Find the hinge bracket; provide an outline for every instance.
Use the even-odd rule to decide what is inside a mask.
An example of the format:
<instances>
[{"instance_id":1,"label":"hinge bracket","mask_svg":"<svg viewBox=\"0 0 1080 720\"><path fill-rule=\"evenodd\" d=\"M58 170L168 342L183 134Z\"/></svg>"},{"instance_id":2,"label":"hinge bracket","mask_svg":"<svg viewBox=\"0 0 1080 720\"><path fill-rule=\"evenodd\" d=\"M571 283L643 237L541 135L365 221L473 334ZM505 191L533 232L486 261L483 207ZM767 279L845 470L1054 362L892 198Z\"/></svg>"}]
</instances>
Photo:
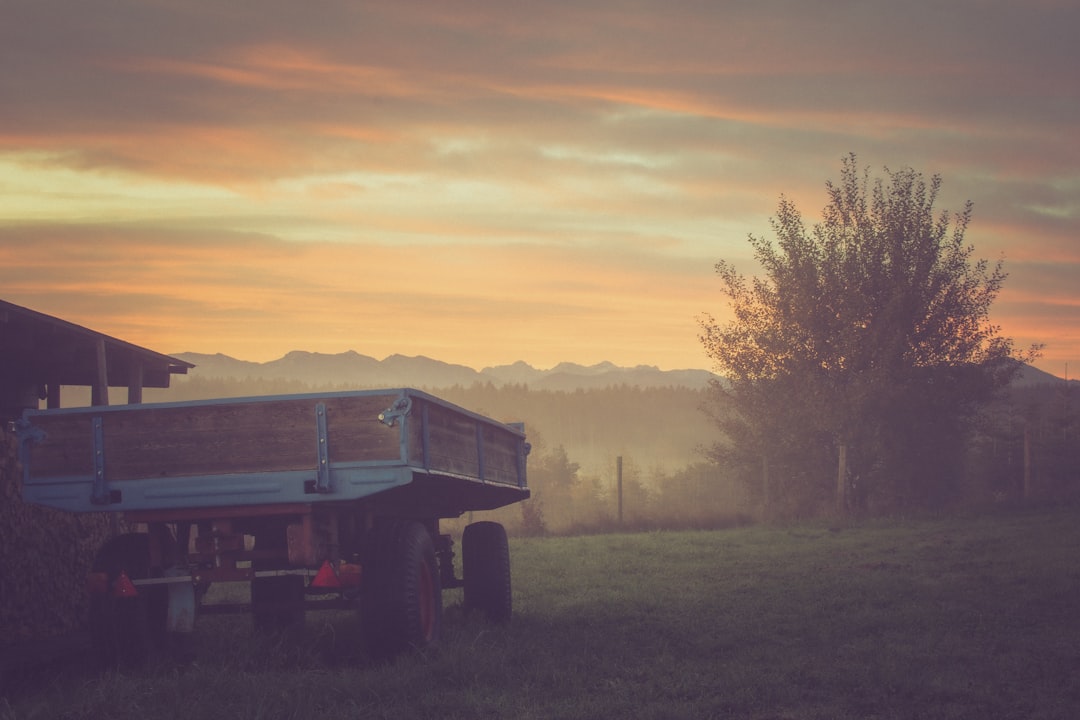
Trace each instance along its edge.
<instances>
[{"instance_id":1,"label":"hinge bracket","mask_svg":"<svg viewBox=\"0 0 1080 720\"><path fill-rule=\"evenodd\" d=\"M320 402L315 407L317 437L317 462L315 491L321 493L328 493L332 491L330 484L330 471L328 447L327 413L325 403Z\"/></svg>"},{"instance_id":2,"label":"hinge bracket","mask_svg":"<svg viewBox=\"0 0 1080 720\"><path fill-rule=\"evenodd\" d=\"M97 505L109 505L111 499L105 472L105 458L104 441L103 418L99 416L92 417L93 475L91 502Z\"/></svg>"}]
</instances>

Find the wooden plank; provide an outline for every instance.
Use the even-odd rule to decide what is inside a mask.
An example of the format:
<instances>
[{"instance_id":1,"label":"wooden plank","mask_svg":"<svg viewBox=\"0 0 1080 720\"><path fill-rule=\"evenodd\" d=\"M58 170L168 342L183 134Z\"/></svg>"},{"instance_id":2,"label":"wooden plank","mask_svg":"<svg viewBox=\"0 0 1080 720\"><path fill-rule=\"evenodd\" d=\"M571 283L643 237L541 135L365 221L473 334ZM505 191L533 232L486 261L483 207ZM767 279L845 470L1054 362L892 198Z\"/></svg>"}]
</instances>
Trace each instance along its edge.
<instances>
[{"instance_id":1,"label":"wooden plank","mask_svg":"<svg viewBox=\"0 0 1080 720\"><path fill-rule=\"evenodd\" d=\"M476 430L477 420L469 415L459 413L438 404L429 403L427 415L428 457L431 470L435 472L446 472L479 478L479 459L476 438Z\"/></svg>"},{"instance_id":2,"label":"wooden plank","mask_svg":"<svg viewBox=\"0 0 1080 720\"><path fill-rule=\"evenodd\" d=\"M104 418L105 456L106 476L110 482L156 477L203 475L307 469L314 466L314 410L306 403L272 402L268 403L222 404L190 408L158 408L108 414Z\"/></svg>"},{"instance_id":3,"label":"wooden plank","mask_svg":"<svg viewBox=\"0 0 1080 720\"><path fill-rule=\"evenodd\" d=\"M422 442L422 419L425 405L427 414L428 469L434 472L446 472L480 479L481 452L483 457L483 480L515 485L519 483L518 468L519 436L508 428L497 423L484 421L473 416L436 403L426 402L414 408L410 417L410 460L418 465L423 465ZM482 442L477 443L478 426L482 428Z\"/></svg>"},{"instance_id":4,"label":"wooden plank","mask_svg":"<svg viewBox=\"0 0 1080 720\"><path fill-rule=\"evenodd\" d=\"M329 455L331 463L394 460L400 460L400 427L389 427L379 421L379 414L391 406L398 398L397 394L358 396L343 398L329 398L325 400L327 414Z\"/></svg>"},{"instance_id":5,"label":"wooden plank","mask_svg":"<svg viewBox=\"0 0 1080 720\"><path fill-rule=\"evenodd\" d=\"M31 478L92 474L93 446L89 420L98 413L103 419L106 476L109 482L134 480L142 478L269 472L314 469L317 463L316 404L323 401L327 411L328 443L331 463L394 460L400 457L399 430L379 423L377 415L394 401L398 395L366 395L319 398L311 397L278 400L174 406L150 406L121 410L37 416L32 421L47 432L47 439L32 450Z\"/></svg>"},{"instance_id":6,"label":"wooden plank","mask_svg":"<svg viewBox=\"0 0 1080 720\"><path fill-rule=\"evenodd\" d=\"M32 449L31 480L62 476L89 476L93 474L92 417L102 417L106 481L111 483L163 477L205 476L315 470L317 462L316 404L323 403L326 409L328 450L331 463L400 462L402 424L391 428L380 422L377 417L399 399L398 393L291 397L268 399L104 409L88 408L83 412L35 415L32 422L47 432L46 440ZM423 467L426 439L428 471L518 486L520 436L508 427L426 398L414 397L412 411L405 424L409 433L409 463Z\"/></svg>"},{"instance_id":7,"label":"wooden plank","mask_svg":"<svg viewBox=\"0 0 1080 720\"><path fill-rule=\"evenodd\" d=\"M485 427L484 446L485 478L495 482L518 485L518 463L519 441L518 436L508 430L504 430L496 426Z\"/></svg>"},{"instance_id":8,"label":"wooden plank","mask_svg":"<svg viewBox=\"0 0 1080 720\"><path fill-rule=\"evenodd\" d=\"M33 418L33 424L46 432L46 438L39 444L31 444L31 460L29 467L31 479L70 475L93 475L93 441L89 415L43 415Z\"/></svg>"}]
</instances>

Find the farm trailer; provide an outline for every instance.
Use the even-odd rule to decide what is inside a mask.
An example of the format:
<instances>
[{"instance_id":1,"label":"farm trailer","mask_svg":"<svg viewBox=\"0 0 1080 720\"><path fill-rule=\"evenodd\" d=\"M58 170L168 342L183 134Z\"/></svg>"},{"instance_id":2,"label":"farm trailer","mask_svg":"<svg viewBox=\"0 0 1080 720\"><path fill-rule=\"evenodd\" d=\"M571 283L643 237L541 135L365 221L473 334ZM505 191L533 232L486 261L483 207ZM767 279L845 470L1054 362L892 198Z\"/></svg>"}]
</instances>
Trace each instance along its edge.
<instances>
[{"instance_id":1,"label":"farm trailer","mask_svg":"<svg viewBox=\"0 0 1080 720\"><path fill-rule=\"evenodd\" d=\"M497 422L414 389L399 389L136 405L26 411L17 424L24 475L23 493L26 501L74 512L115 512L140 531L117 535L100 548L88 577L90 630L97 650L109 661L138 662L192 630L197 614L251 611L256 628L284 628L302 623L306 608L359 606L362 641L371 655L386 656L434 642L441 631L442 589L463 586L465 609L480 611L493 621L507 621L511 613L510 561L505 529L489 521L467 524L461 536L462 579L455 574L453 539L440 531L439 522L475 510L490 510L529 498L525 462L529 449L522 425ZM219 603L203 602L211 583L249 583L250 602Z\"/></svg>"}]
</instances>

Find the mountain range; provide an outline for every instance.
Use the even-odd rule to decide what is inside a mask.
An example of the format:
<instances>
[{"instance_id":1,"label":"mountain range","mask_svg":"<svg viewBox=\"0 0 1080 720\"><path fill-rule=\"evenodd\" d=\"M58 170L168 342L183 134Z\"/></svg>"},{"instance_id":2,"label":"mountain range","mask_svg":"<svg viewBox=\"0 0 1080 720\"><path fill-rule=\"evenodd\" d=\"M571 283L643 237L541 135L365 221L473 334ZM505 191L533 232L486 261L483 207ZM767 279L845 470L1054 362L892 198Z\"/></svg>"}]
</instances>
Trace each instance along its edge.
<instances>
[{"instance_id":1,"label":"mountain range","mask_svg":"<svg viewBox=\"0 0 1080 720\"><path fill-rule=\"evenodd\" d=\"M298 381L314 387L346 386L350 388L411 387L435 389L491 383L497 387L508 385L527 385L530 389L568 392L625 385L644 388L675 387L702 389L719 376L702 369L661 370L654 366L620 367L608 361L588 366L565 361L549 369L538 369L522 361L478 370L421 356L391 355L381 360L352 351L335 354L293 351L278 359L262 363L236 359L223 354L177 353L172 356L197 366L188 373L194 377L243 380L249 379ZM1060 378L1030 366L1025 366L1014 384L1021 386L1061 382Z\"/></svg>"},{"instance_id":2,"label":"mountain range","mask_svg":"<svg viewBox=\"0 0 1080 720\"><path fill-rule=\"evenodd\" d=\"M476 370L463 365L447 363L422 356L391 355L381 360L352 351L334 354L293 351L278 359L261 363L236 359L223 354L177 353L172 356L196 365L188 374L193 377L232 379L283 379L299 381L312 386L347 386L358 389L372 387L418 387L435 389L489 383L496 386L523 385L535 390L568 391L626 385L646 388L675 386L697 389L706 387L709 381L718 377L709 371L694 369L664 371L654 366L619 367L609 362L588 366L565 362L545 370L535 368L523 361Z\"/></svg>"}]
</instances>

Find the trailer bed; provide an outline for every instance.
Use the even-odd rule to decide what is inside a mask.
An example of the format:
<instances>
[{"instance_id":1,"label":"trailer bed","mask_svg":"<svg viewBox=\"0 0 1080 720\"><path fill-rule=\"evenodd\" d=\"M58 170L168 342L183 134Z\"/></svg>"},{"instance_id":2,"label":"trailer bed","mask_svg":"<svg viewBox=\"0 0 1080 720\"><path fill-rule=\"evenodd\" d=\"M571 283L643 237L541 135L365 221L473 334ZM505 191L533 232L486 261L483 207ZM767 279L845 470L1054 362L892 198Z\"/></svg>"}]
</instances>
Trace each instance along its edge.
<instances>
[{"instance_id":1,"label":"trailer bed","mask_svg":"<svg viewBox=\"0 0 1080 720\"><path fill-rule=\"evenodd\" d=\"M455 517L466 511L492 509L528 498L526 456L528 451L523 426L502 424L413 388L223 399L205 401L26 411L19 425L24 476L23 491L26 501L70 511L146 511L312 503L336 503L366 500L424 509L438 517Z\"/></svg>"}]
</instances>

